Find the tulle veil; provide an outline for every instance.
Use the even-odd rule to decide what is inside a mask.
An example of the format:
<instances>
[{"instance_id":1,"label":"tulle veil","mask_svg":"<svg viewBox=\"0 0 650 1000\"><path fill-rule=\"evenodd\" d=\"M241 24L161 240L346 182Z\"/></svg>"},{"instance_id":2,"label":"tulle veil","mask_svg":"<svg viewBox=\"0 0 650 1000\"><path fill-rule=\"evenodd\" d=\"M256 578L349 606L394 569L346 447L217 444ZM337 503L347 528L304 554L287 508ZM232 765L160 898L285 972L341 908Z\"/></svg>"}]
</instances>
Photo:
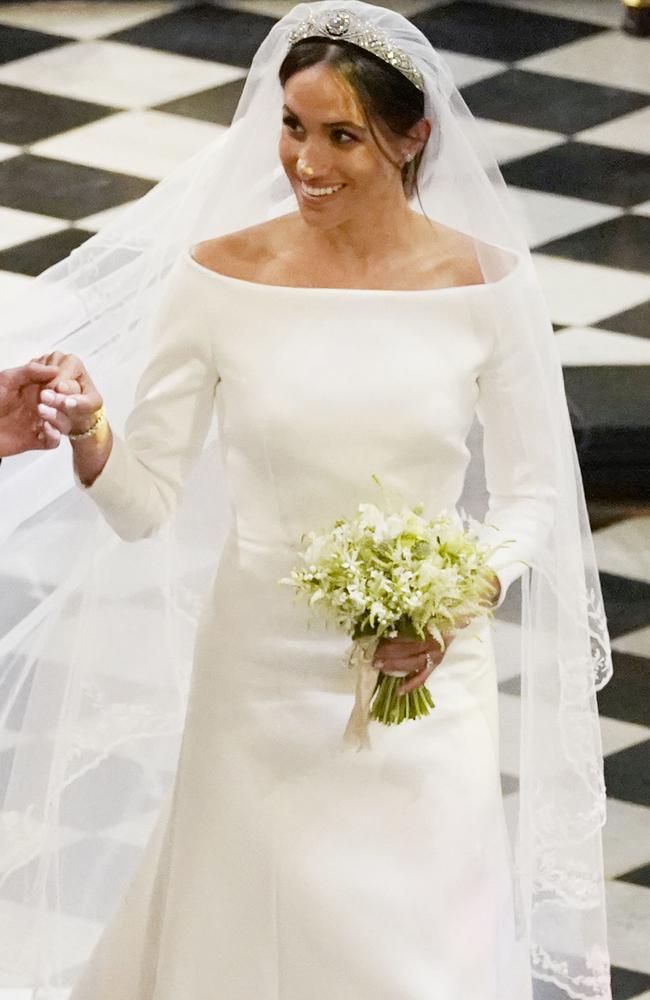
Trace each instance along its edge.
<instances>
[{"instance_id":1,"label":"tulle veil","mask_svg":"<svg viewBox=\"0 0 650 1000\"><path fill-rule=\"evenodd\" d=\"M481 321L495 330L514 321L544 390L544 438L528 436L520 386L509 385L512 417L529 456L543 455L555 503L545 544L508 593L495 618L496 653L504 678L521 674L521 696L501 719L501 743L518 773L518 791L507 796L519 933L529 941L534 1000L542 999L546 982L574 1000L611 1000L605 914L601 830L605 817L605 792L596 693L611 676L610 648L588 517L553 332L528 250L498 168L442 59L421 32L396 12L352 0L299 4L274 26L256 53L231 127L67 258L41 275L6 309L1 366L8 367L54 349L80 354L100 386L115 433L121 434L139 376L147 360L153 322L167 292L167 278L177 258L199 241L296 210L296 202L277 155L282 93L277 71L289 45L288 33L309 14L344 8L387 32L423 73L426 115L437 123L439 142L426 148L419 167L417 210L474 238L486 281L495 288ZM72 477L68 443L51 453L26 455L4 462L1 470L0 791L0 988L23 988L39 999L65 995L114 909L170 796L182 733L197 618L233 516L215 425L172 519L156 536L131 545L114 536ZM471 460L460 506L477 516L499 513L499 497L487 495L479 420L467 437ZM517 259L515 279L501 282L506 259Z\"/></svg>"}]
</instances>

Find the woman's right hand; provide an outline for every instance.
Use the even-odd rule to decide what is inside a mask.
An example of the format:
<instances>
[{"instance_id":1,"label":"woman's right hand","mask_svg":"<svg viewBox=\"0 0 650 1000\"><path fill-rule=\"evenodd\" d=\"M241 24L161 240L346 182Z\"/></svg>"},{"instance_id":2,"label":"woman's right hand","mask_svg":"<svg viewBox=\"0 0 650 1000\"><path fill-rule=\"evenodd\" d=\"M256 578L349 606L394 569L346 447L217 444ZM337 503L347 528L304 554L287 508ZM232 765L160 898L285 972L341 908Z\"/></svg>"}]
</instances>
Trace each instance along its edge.
<instances>
[{"instance_id":1,"label":"woman's right hand","mask_svg":"<svg viewBox=\"0 0 650 1000\"><path fill-rule=\"evenodd\" d=\"M40 393L39 416L51 426L64 435L82 433L92 427L96 419L95 413L103 406L103 399L93 382L80 358L75 355L54 352L38 359L42 364L55 365L60 370L57 382Z\"/></svg>"}]
</instances>

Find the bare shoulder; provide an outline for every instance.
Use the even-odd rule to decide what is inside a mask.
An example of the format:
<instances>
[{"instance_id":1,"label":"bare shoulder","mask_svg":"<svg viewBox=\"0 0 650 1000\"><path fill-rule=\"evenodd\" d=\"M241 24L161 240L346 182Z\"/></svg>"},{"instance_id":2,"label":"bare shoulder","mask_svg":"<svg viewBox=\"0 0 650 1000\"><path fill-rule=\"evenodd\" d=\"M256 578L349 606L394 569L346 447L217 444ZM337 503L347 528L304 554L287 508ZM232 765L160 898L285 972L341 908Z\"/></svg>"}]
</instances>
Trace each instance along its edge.
<instances>
[{"instance_id":1,"label":"bare shoulder","mask_svg":"<svg viewBox=\"0 0 650 1000\"><path fill-rule=\"evenodd\" d=\"M191 252L195 260L204 267L233 277L254 280L263 272L266 265L277 257L279 248L285 243L291 221L284 217L280 217L198 243Z\"/></svg>"},{"instance_id":2,"label":"bare shoulder","mask_svg":"<svg viewBox=\"0 0 650 1000\"><path fill-rule=\"evenodd\" d=\"M466 234L436 222L431 224L423 217L423 251L432 263L434 272L438 272L439 277L444 276L444 285L467 285L485 283L475 240Z\"/></svg>"}]
</instances>

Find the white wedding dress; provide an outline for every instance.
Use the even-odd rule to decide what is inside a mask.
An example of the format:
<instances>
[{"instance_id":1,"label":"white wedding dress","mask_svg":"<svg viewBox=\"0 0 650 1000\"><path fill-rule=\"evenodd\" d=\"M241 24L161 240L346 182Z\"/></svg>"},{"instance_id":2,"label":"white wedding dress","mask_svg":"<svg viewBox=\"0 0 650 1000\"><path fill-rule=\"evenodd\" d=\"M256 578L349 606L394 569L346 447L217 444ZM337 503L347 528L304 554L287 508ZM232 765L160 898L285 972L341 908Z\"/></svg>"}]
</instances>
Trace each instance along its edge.
<instances>
[{"instance_id":1,"label":"white wedding dress","mask_svg":"<svg viewBox=\"0 0 650 1000\"><path fill-rule=\"evenodd\" d=\"M71 1000L531 1000L526 943L516 939L510 853L500 786L496 669L491 623L474 623L459 633L427 683L437 707L426 719L391 727L370 722L371 751L345 749L341 738L353 702L354 678L345 662L348 638L312 616L289 587L277 584L295 562L301 532L325 528L365 500L380 502L373 474L408 504L421 500L430 514L458 504L469 454L465 440L477 409L484 428L484 455L493 519L515 542L492 557L504 593L534 549L545 492L540 469L524 464L501 392L504 365L519 365L523 392L530 392L525 356L496 349L493 332L480 326L482 296L498 294L498 285L415 291L306 288L259 284L207 271L187 253L177 262L158 320L156 345L123 440L116 439L108 464L88 492L118 533L132 540L150 534L171 511L193 459L200 452L216 406L222 454L235 516L199 626L187 715L175 784L133 879L71 993Z\"/></svg>"}]
</instances>

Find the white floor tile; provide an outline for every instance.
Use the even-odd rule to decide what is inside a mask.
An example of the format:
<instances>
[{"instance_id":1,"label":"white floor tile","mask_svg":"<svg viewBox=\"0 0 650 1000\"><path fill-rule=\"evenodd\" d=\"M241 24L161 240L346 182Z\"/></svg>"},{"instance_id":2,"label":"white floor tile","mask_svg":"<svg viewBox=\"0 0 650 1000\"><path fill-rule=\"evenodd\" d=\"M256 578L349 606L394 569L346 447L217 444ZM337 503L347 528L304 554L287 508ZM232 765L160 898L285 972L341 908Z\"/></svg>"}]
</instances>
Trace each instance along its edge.
<instances>
[{"instance_id":1,"label":"white floor tile","mask_svg":"<svg viewBox=\"0 0 650 1000\"><path fill-rule=\"evenodd\" d=\"M506 64L492 60L453 52L445 50L440 50L440 54L449 66L454 82L458 88L464 87L501 72L507 68Z\"/></svg>"},{"instance_id":2,"label":"white floor tile","mask_svg":"<svg viewBox=\"0 0 650 1000\"><path fill-rule=\"evenodd\" d=\"M0 66L0 82L31 88L38 81L39 90L63 96L101 103L121 108L143 108L241 78L246 73L240 68L109 41L71 43Z\"/></svg>"},{"instance_id":3,"label":"white floor tile","mask_svg":"<svg viewBox=\"0 0 650 1000\"><path fill-rule=\"evenodd\" d=\"M622 116L602 125L589 129L577 134L574 138L601 145L650 154L650 106L638 111Z\"/></svg>"},{"instance_id":4,"label":"white floor tile","mask_svg":"<svg viewBox=\"0 0 650 1000\"><path fill-rule=\"evenodd\" d=\"M113 208L92 215L76 221L75 225L80 228L95 232L99 231L102 227L112 222L116 219L127 209L136 202L127 202Z\"/></svg>"},{"instance_id":5,"label":"white floor tile","mask_svg":"<svg viewBox=\"0 0 650 1000\"><path fill-rule=\"evenodd\" d=\"M519 8L528 11L532 11L557 17L563 17L613 27L619 26L622 20L622 15L619 0L496 0L499 5ZM481 0L492 4L495 0Z\"/></svg>"},{"instance_id":6,"label":"white floor tile","mask_svg":"<svg viewBox=\"0 0 650 1000\"><path fill-rule=\"evenodd\" d=\"M648 809L643 806L610 798L607 803L607 821L603 829L603 843L605 867L605 876L612 879L647 863L648 859Z\"/></svg>"},{"instance_id":7,"label":"white floor tile","mask_svg":"<svg viewBox=\"0 0 650 1000\"><path fill-rule=\"evenodd\" d=\"M8 159L13 156L18 155L21 151L20 147L4 143L0 143L0 161Z\"/></svg>"},{"instance_id":8,"label":"white floor tile","mask_svg":"<svg viewBox=\"0 0 650 1000\"><path fill-rule=\"evenodd\" d=\"M612 641L612 646L616 651L650 659L650 627L646 627L627 634Z\"/></svg>"},{"instance_id":9,"label":"white floor tile","mask_svg":"<svg viewBox=\"0 0 650 1000\"><path fill-rule=\"evenodd\" d=\"M636 38L618 31L602 33L583 40L559 47L521 61L518 65L522 68L641 92L650 92L650 64L647 41L642 38Z\"/></svg>"},{"instance_id":10,"label":"white floor tile","mask_svg":"<svg viewBox=\"0 0 650 1000\"><path fill-rule=\"evenodd\" d=\"M646 740L650 734L648 728L642 725L627 722L605 716L600 716L600 724L603 752L605 756L628 748Z\"/></svg>"},{"instance_id":11,"label":"white floor tile","mask_svg":"<svg viewBox=\"0 0 650 1000\"><path fill-rule=\"evenodd\" d=\"M568 234L622 214L618 208L575 198L524 189L511 186L509 190L517 207L520 220L530 245L534 246Z\"/></svg>"},{"instance_id":12,"label":"white floor tile","mask_svg":"<svg viewBox=\"0 0 650 1000\"><path fill-rule=\"evenodd\" d=\"M156 822L160 815L160 810L155 810L133 820L108 828L104 832L112 840L122 843L127 843L134 846L143 847L147 844Z\"/></svg>"},{"instance_id":13,"label":"white floor tile","mask_svg":"<svg viewBox=\"0 0 650 1000\"><path fill-rule=\"evenodd\" d=\"M587 263L567 260L534 252L533 258L549 307L552 320L559 324L578 326L589 326L605 318L644 302L650 295L650 276Z\"/></svg>"},{"instance_id":14,"label":"white floor tile","mask_svg":"<svg viewBox=\"0 0 650 1000\"><path fill-rule=\"evenodd\" d=\"M556 342L562 364L567 366L588 365L650 365L650 338L639 337L587 327L572 327L556 333Z\"/></svg>"},{"instance_id":15,"label":"white floor tile","mask_svg":"<svg viewBox=\"0 0 650 1000\"><path fill-rule=\"evenodd\" d=\"M565 142L564 136L550 131L528 128L477 118L476 123L480 134L483 141L499 163L503 163L547 149Z\"/></svg>"},{"instance_id":16,"label":"white floor tile","mask_svg":"<svg viewBox=\"0 0 650 1000\"><path fill-rule=\"evenodd\" d=\"M606 890L608 934L611 960L614 965L650 974L650 950L647 946L650 936L650 889L629 883L614 881L606 881Z\"/></svg>"},{"instance_id":17,"label":"white floor tile","mask_svg":"<svg viewBox=\"0 0 650 1000\"><path fill-rule=\"evenodd\" d=\"M0 23L81 39L91 39L127 28L154 17L161 16L179 5L165 0L138 0L138 4L131 1L98 3L85 0L38 0L32 3L9 3L0 7Z\"/></svg>"},{"instance_id":18,"label":"white floor tile","mask_svg":"<svg viewBox=\"0 0 650 1000\"><path fill-rule=\"evenodd\" d=\"M37 214L17 210L0 206L0 250L58 231L66 227L67 223L63 220Z\"/></svg>"},{"instance_id":19,"label":"white floor tile","mask_svg":"<svg viewBox=\"0 0 650 1000\"><path fill-rule=\"evenodd\" d=\"M650 583L650 516L634 516L595 531L593 535L594 548L598 567L602 571Z\"/></svg>"},{"instance_id":20,"label":"white floor tile","mask_svg":"<svg viewBox=\"0 0 650 1000\"><path fill-rule=\"evenodd\" d=\"M223 126L157 111L130 111L116 114L35 144L30 150L35 154L148 178L160 179L227 129Z\"/></svg>"}]
</instances>

